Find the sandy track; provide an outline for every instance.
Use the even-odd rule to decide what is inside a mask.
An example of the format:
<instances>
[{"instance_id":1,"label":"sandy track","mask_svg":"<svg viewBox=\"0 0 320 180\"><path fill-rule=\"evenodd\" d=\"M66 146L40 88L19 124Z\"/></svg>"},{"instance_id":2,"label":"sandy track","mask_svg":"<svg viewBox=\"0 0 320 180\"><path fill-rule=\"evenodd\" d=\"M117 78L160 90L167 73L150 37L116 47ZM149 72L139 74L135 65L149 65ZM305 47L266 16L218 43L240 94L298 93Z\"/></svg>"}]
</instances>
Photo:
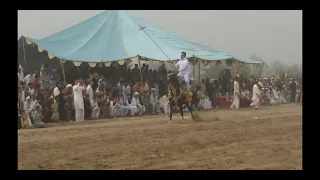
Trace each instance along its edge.
<instances>
[{"instance_id":1,"label":"sandy track","mask_svg":"<svg viewBox=\"0 0 320 180\"><path fill-rule=\"evenodd\" d=\"M201 113L202 122L193 122L190 118L186 119L187 123L183 124L179 123L179 116L174 116L174 122L170 125L166 124L168 119L164 116L149 116L138 118L115 119L107 121L92 121L81 124L70 124L66 126L62 126L43 129L18 130L18 169L302 169L302 108L298 105L293 104L274 107L266 107L261 110L255 111L251 109L210 111Z\"/></svg>"}]
</instances>

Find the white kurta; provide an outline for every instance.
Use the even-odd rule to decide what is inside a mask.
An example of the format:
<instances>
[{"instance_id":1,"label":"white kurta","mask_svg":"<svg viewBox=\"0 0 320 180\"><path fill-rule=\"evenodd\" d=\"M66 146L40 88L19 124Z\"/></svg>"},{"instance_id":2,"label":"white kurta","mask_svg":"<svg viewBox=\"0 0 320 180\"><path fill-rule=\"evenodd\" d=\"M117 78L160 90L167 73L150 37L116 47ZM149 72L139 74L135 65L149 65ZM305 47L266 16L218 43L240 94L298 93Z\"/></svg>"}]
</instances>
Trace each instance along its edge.
<instances>
[{"instance_id":1,"label":"white kurta","mask_svg":"<svg viewBox=\"0 0 320 180\"><path fill-rule=\"evenodd\" d=\"M161 108L163 109L165 114L168 115L169 113L170 106L169 103L169 98L165 95L163 96L159 99L160 107Z\"/></svg>"},{"instance_id":2,"label":"white kurta","mask_svg":"<svg viewBox=\"0 0 320 180\"><path fill-rule=\"evenodd\" d=\"M83 93L84 87L80 86L79 82L78 84L73 86L74 102L75 110L75 114L76 112L75 117L76 121L83 121L84 119L84 110Z\"/></svg>"},{"instance_id":3,"label":"white kurta","mask_svg":"<svg viewBox=\"0 0 320 180\"><path fill-rule=\"evenodd\" d=\"M84 88L78 84L76 85L74 85L73 88L74 101L75 109L84 109L83 94L83 92Z\"/></svg>"},{"instance_id":4,"label":"white kurta","mask_svg":"<svg viewBox=\"0 0 320 180\"><path fill-rule=\"evenodd\" d=\"M91 86L92 85L88 85L86 89L86 94L90 95L89 96L89 100L92 101L93 99L93 90Z\"/></svg>"},{"instance_id":5,"label":"white kurta","mask_svg":"<svg viewBox=\"0 0 320 180\"><path fill-rule=\"evenodd\" d=\"M205 96L204 99L203 103L203 107L205 110L210 109L212 108L212 104L208 96Z\"/></svg>"},{"instance_id":6,"label":"white kurta","mask_svg":"<svg viewBox=\"0 0 320 180\"><path fill-rule=\"evenodd\" d=\"M53 92L54 96L55 97L59 95L60 93L59 89L57 88L59 87L55 87Z\"/></svg>"},{"instance_id":7,"label":"white kurta","mask_svg":"<svg viewBox=\"0 0 320 180\"><path fill-rule=\"evenodd\" d=\"M131 105L130 103L129 107L131 114L131 116L134 115L139 112L139 110L137 106L137 102L135 98L132 98L131 101Z\"/></svg>"},{"instance_id":8,"label":"white kurta","mask_svg":"<svg viewBox=\"0 0 320 180\"><path fill-rule=\"evenodd\" d=\"M31 82L31 75L29 74L25 76L23 80L26 84L27 83Z\"/></svg>"},{"instance_id":9,"label":"white kurta","mask_svg":"<svg viewBox=\"0 0 320 180\"><path fill-rule=\"evenodd\" d=\"M90 104L92 109L91 118L94 119L98 119L99 117L100 111L100 107L99 109L97 101L92 100L91 102L90 100Z\"/></svg>"},{"instance_id":10,"label":"white kurta","mask_svg":"<svg viewBox=\"0 0 320 180\"><path fill-rule=\"evenodd\" d=\"M152 93L151 92L150 99L150 103L152 106L152 113L154 114L160 112L160 104L156 94L154 93L156 92Z\"/></svg>"},{"instance_id":11,"label":"white kurta","mask_svg":"<svg viewBox=\"0 0 320 180\"><path fill-rule=\"evenodd\" d=\"M252 93L253 93L252 97L252 101L254 101L249 105L251 106L255 106L255 108L258 108L259 106L259 100L260 92L259 87L255 84L254 84Z\"/></svg>"},{"instance_id":12,"label":"white kurta","mask_svg":"<svg viewBox=\"0 0 320 180\"><path fill-rule=\"evenodd\" d=\"M239 83L236 81L234 81L234 88L233 101L230 107L230 108L234 108L238 109L240 104L240 100L239 98L240 92Z\"/></svg>"},{"instance_id":13,"label":"white kurta","mask_svg":"<svg viewBox=\"0 0 320 180\"><path fill-rule=\"evenodd\" d=\"M24 77L23 72L22 72L18 73L18 75L19 81L23 81L24 79Z\"/></svg>"},{"instance_id":14,"label":"white kurta","mask_svg":"<svg viewBox=\"0 0 320 180\"><path fill-rule=\"evenodd\" d=\"M184 58L185 59L180 59L175 65L179 70L179 76L183 78L186 84L188 90L189 88L190 90L190 83L189 85L190 77L190 70L189 63L188 59Z\"/></svg>"}]
</instances>

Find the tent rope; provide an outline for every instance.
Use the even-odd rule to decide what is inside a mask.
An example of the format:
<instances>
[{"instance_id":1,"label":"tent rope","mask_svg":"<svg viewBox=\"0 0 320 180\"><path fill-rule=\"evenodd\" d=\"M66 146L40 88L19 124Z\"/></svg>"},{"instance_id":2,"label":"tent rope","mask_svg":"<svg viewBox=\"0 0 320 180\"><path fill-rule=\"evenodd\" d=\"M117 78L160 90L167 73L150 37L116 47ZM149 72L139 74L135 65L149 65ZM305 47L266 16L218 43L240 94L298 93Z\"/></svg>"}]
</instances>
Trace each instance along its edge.
<instances>
[{"instance_id":1,"label":"tent rope","mask_svg":"<svg viewBox=\"0 0 320 180\"><path fill-rule=\"evenodd\" d=\"M138 26L140 27L140 31L141 29L153 42L153 43L157 45L158 47L162 52L168 59L169 60L171 60L168 56L162 49L151 37L144 29L146 28L144 27Z\"/></svg>"}]
</instances>

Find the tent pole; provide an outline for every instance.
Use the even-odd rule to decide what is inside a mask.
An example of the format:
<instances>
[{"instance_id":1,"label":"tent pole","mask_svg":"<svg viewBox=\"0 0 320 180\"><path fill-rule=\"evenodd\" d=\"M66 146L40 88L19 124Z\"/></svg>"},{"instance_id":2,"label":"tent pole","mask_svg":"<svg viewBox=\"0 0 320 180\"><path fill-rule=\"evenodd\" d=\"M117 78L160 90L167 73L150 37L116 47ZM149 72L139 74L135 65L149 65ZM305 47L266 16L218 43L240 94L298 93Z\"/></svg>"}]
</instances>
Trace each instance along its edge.
<instances>
[{"instance_id":1,"label":"tent pole","mask_svg":"<svg viewBox=\"0 0 320 180\"><path fill-rule=\"evenodd\" d=\"M199 69L198 69L199 71L198 76L199 74L198 80L200 85L201 81L200 73L201 69L200 71L201 67L201 64L199 59L198 61L199 65Z\"/></svg>"},{"instance_id":2,"label":"tent pole","mask_svg":"<svg viewBox=\"0 0 320 180\"><path fill-rule=\"evenodd\" d=\"M194 55L193 58L193 64L192 62L193 66L193 78L195 82L196 79L196 70L195 72L196 59Z\"/></svg>"},{"instance_id":3,"label":"tent pole","mask_svg":"<svg viewBox=\"0 0 320 180\"><path fill-rule=\"evenodd\" d=\"M25 66L26 71L28 71L26 57L25 47L24 40L25 39L24 36L21 37L22 39L23 53L23 55Z\"/></svg>"},{"instance_id":4,"label":"tent pole","mask_svg":"<svg viewBox=\"0 0 320 180\"><path fill-rule=\"evenodd\" d=\"M141 84L143 84L143 80L141 68L140 56L138 54L137 59L138 57L138 62L140 73L140 78Z\"/></svg>"},{"instance_id":5,"label":"tent pole","mask_svg":"<svg viewBox=\"0 0 320 180\"><path fill-rule=\"evenodd\" d=\"M64 84L64 86L66 86L66 82L65 73L64 65L62 61L62 58L60 58L60 64L62 69Z\"/></svg>"}]
</instances>

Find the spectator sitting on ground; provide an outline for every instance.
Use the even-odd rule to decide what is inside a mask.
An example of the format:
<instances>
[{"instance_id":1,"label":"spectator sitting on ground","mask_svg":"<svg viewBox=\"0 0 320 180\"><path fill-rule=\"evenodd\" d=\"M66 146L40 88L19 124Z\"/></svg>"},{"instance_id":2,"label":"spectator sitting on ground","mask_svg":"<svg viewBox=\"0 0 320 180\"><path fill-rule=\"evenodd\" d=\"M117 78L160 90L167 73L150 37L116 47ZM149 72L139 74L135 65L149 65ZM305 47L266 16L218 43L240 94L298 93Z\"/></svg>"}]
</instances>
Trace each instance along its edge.
<instances>
[{"instance_id":1,"label":"spectator sitting on ground","mask_svg":"<svg viewBox=\"0 0 320 180\"><path fill-rule=\"evenodd\" d=\"M32 127L37 128L44 128L48 126L43 122L42 123L43 116L41 110L42 112L42 110L41 106L38 105L34 108L36 108L36 110L34 114L34 126Z\"/></svg>"}]
</instances>

